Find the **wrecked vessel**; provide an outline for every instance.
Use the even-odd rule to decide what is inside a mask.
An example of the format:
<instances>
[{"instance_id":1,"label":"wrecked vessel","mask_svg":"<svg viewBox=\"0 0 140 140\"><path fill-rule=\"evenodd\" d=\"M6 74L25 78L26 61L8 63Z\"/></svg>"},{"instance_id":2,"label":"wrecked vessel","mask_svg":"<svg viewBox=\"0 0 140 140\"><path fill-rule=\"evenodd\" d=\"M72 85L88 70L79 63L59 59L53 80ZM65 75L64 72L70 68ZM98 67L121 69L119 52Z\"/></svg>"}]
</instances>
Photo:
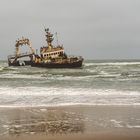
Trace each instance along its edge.
<instances>
[{"instance_id":1,"label":"wrecked vessel","mask_svg":"<svg viewBox=\"0 0 140 140\"><path fill-rule=\"evenodd\" d=\"M83 58L80 56L76 57L78 56L67 56L67 54L66 54L62 45L57 45L56 48L53 44L52 46L53 39L53 35L50 31L49 33L49 28L47 29L45 29L46 35L47 46L41 47L40 50L40 56L38 55L34 55L33 60L31 62L31 66L35 67L39 67L54 68L72 68L81 67L83 62Z\"/></svg>"},{"instance_id":2,"label":"wrecked vessel","mask_svg":"<svg viewBox=\"0 0 140 140\"><path fill-rule=\"evenodd\" d=\"M52 43L54 39L53 36L53 35L49 30L49 28L48 28L46 29L45 30L46 35L47 46L44 46L40 48L40 53L39 55L36 53L35 52L31 45L31 43L29 40L29 39L21 37L23 38L21 39L16 41L16 51L15 55L9 55L8 58L8 62L9 66L21 66L30 65L33 67L37 67L54 68L75 68L82 67L82 64L84 59L80 56L68 56L65 52L63 46L58 44L55 47ZM29 46L31 52L21 53L19 47L25 45ZM24 60L20 61L19 58L29 57L29 60Z\"/></svg>"}]
</instances>

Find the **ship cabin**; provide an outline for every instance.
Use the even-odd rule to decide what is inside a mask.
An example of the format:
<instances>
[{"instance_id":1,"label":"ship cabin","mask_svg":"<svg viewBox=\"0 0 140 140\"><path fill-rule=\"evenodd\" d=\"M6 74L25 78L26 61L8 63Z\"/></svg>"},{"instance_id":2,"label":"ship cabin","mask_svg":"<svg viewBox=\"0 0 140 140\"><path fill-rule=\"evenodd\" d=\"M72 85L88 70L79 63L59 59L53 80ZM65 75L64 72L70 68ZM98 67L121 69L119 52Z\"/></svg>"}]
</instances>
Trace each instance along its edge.
<instances>
[{"instance_id":1,"label":"ship cabin","mask_svg":"<svg viewBox=\"0 0 140 140\"><path fill-rule=\"evenodd\" d=\"M59 47L50 47L52 48L46 47L42 47L40 48L40 52L41 58L46 59L56 58L60 57L64 55L64 50L62 46L57 46Z\"/></svg>"}]
</instances>

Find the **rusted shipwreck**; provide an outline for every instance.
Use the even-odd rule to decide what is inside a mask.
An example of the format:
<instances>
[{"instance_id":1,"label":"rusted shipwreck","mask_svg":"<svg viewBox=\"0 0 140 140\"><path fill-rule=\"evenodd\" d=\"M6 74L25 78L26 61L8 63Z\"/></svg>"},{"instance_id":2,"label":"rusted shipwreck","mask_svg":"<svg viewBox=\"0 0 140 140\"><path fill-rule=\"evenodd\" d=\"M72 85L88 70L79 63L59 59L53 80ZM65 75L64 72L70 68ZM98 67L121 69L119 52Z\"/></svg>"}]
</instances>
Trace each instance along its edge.
<instances>
[{"instance_id":1,"label":"rusted shipwreck","mask_svg":"<svg viewBox=\"0 0 140 140\"><path fill-rule=\"evenodd\" d=\"M28 38L23 38L19 40L16 41L16 46L15 44L16 50L16 51L15 55L12 55L8 56L8 62L9 66L19 66L30 65L33 67L37 67L54 68L71 68L82 67L82 64L84 59L80 56L68 56L64 50L63 46L58 44L55 46L52 44L54 39L53 36L53 34L48 30L50 29L45 29L46 36L47 46L44 46L40 48L40 53L39 55L36 53L35 52L31 45L31 43ZM22 53L20 51L20 46L22 46L25 45L29 46L30 50L30 52ZM24 60L20 61L19 58L29 57L29 60Z\"/></svg>"}]
</instances>

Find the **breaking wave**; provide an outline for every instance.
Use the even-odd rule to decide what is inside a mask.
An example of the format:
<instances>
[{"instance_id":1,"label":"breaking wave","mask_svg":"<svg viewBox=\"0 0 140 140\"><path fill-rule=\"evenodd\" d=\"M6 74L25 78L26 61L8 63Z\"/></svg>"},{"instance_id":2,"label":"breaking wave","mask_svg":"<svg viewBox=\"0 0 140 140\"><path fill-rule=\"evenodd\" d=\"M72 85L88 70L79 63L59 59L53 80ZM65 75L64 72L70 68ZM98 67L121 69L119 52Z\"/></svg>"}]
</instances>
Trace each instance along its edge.
<instances>
[{"instance_id":1,"label":"breaking wave","mask_svg":"<svg viewBox=\"0 0 140 140\"><path fill-rule=\"evenodd\" d=\"M0 106L46 106L50 106L57 105L55 106L64 105L75 105L79 104L84 105L138 105L140 100L140 92L124 91L118 91L110 89L106 90L98 89L89 89L77 88L79 89L73 88L68 88L48 87L44 87L40 88L34 87L23 87L15 88L17 89L6 87L8 88L0 88L0 97L1 95L0 102Z\"/></svg>"},{"instance_id":2,"label":"breaking wave","mask_svg":"<svg viewBox=\"0 0 140 140\"><path fill-rule=\"evenodd\" d=\"M106 62L86 61L83 68L75 69L54 69L36 68L28 66L22 67L8 67L5 62L0 62L0 106L38 106L61 105L73 105L77 104L90 105L140 105L140 62Z\"/></svg>"}]
</instances>

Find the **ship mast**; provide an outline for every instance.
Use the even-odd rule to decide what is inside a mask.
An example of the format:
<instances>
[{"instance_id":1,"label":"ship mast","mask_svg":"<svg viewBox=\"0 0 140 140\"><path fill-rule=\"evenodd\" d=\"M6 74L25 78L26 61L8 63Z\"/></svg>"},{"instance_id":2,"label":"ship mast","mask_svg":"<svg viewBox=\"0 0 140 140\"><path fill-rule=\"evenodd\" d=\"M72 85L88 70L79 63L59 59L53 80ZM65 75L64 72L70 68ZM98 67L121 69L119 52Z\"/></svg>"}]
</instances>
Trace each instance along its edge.
<instances>
[{"instance_id":1,"label":"ship mast","mask_svg":"<svg viewBox=\"0 0 140 140\"><path fill-rule=\"evenodd\" d=\"M54 40L53 36L54 35L49 32L49 28L48 28L46 29L45 30L46 34L46 38L48 39L46 39L48 46L48 48L51 49L53 48L52 41Z\"/></svg>"},{"instance_id":2,"label":"ship mast","mask_svg":"<svg viewBox=\"0 0 140 140\"><path fill-rule=\"evenodd\" d=\"M58 36L57 32L55 33L57 46L59 46L58 40Z\"/></svg>"}]
</instances>

